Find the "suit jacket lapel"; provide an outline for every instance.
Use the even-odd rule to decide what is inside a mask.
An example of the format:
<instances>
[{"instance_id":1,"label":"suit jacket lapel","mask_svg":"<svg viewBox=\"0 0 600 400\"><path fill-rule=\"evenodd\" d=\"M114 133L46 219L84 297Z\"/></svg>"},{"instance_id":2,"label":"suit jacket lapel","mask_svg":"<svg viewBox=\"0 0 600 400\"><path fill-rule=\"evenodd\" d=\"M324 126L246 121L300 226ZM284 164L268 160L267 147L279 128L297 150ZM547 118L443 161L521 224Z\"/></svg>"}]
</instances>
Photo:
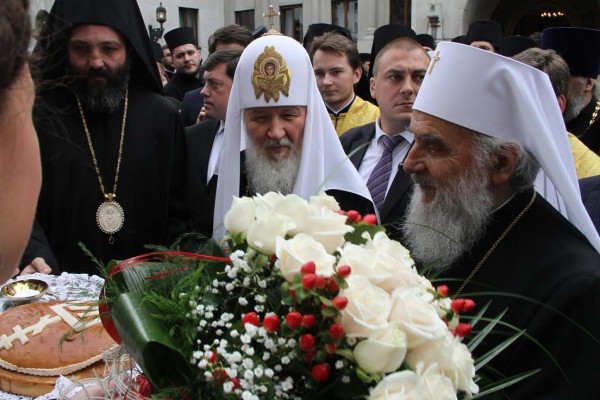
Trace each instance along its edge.
<instances>
[{"instance_id":1,"label":"suit jacket lapel","mask_svg":"<svg viewBox=\"0 0 600 400\"><path fill-rule=\"evenodd\" d=\"M391 210L402 198L404 196L408 195L409 188L411 187L411 179L410 174L406 173L400 165L398 165L398 170L387 194L384 203L381 218L383 220L385 219Z\"/></svg>"},{"instance_id":2,"label":"suit jacket lapel","mask_svg":"<svg viewBox=\"0 0 600 400\"><path fill-rule=\"evenodd\" d=\"M356 139L352 145L349 153L350 157L349 158L353 164L358 170L361 164L367 149L369 145L367 144L371 141L375 134L375 124L369 125L366 129L362 130L361 135Z\"/></svg>"},{"instance_id":3,"label":"suit jacket lapel","mask_svg":"<svg viewBox=\"0 0 600 400\"><path fill-rule=\"evenodd\" d=\"M201 152L201 156L199 160L199 166L198 166L202 184L202 190L207 184L206 179L208 170L208 166L213 145L219 126L219 121L215 119L212 125L212 129L207 129L207 132L198 134L196 147L194 148Z\"/></svg>"}]
</instances>

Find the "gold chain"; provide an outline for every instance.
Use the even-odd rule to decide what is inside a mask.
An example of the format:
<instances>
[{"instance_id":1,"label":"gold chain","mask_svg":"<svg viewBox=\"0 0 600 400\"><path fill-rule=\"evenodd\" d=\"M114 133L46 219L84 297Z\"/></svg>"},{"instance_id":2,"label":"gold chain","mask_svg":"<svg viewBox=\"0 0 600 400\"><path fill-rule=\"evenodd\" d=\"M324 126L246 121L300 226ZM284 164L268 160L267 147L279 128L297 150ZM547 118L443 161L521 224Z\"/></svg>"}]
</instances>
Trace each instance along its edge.
<instances>
[{"instance_id":1,"label":"gold chain","mask_svg":"<svg viewBox=\"0 0 600 400\"><path fill-rule=\"evenodd\" d=\"M106 200L111 201L116 197L116 193L119 174L123 147L127 113L128 105L128 89L126 87L124 103L124 107L120 137L118 156L114 182L112 193L106 193L99 167L86 120L84 114L80 99L76 94L77 103L87 140L95 170L97 175L101 190Z\"/></svg>"},{"instance_id":2,"label":"gold chain","mask_svg":"<svg viewBox=\"0 0 600 400\"><path fill-rule=\"evenodd\" d=\"M598 100L595 107L591 120L589 121L588 128L591 127L596 120L599 112L600 110L600 100Z\"/></svg>"},{"instance_id":3,"label":"gold chain","mask_svg":"<svg viewBox=\"0 0 600 400\"><path fill-rule=\"evenodd\" d=\"M515 225L524 215L528 211L532 205L536 197L536 193L535 189L534 189L532 198L527 205L515 218L504 231L487 252L480 261L474 268L455 294L454 293L454 297L458 296L466 286L472 279L484 263L500 244L507 235L512 229Z\"/></svg>"}]
</instances>

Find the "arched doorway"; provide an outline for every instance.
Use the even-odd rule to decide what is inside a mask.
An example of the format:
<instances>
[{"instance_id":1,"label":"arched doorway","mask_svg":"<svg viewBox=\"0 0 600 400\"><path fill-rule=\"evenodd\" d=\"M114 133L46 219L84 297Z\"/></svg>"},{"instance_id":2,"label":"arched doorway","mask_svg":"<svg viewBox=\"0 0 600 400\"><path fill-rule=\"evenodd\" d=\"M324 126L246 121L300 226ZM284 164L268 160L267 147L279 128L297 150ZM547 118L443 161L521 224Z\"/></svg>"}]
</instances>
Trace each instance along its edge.
<instances>
[{"instance_id":1,"label":"arched doorway","mask_svg":"<svg viewBox=\"0 0 600 400\"><path fill-rule=\"evenodd\" d=\"M540 32L549 27L556 26L576 26L596 28L600 25L600 6L598 0L553 0L541 2L537 0L501 0L490 17L503 25L505 35L529 35L535 32Z\"/></svg>"}]
</instances>

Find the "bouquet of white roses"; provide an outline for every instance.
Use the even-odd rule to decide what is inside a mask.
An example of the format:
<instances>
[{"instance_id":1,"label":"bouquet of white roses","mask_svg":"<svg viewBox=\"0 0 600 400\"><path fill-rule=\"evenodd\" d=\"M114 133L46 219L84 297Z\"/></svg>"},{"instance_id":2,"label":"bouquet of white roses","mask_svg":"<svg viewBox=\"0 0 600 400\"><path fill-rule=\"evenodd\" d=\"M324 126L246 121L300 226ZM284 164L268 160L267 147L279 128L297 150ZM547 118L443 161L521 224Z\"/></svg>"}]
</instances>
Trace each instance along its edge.
<instances>
[{"instance_id":1,"label":"bouquet of white roses","mask_svg":"<svg viewBox=\"0 0 600 400\"><path fill-rule=\"evenodd\" d=\"M106 291L111 320L104 319L141 367L154 389L167 396L195 399L318 399L348 399L369 397L373 399L451 399L471 396L478 392L473 358L461 338L470 334L471 325L459 322L459 314L471 310L475 304L469 299L451 299L445 286L435 287L417 271L407 249L387 237L373 215L361 216L355 211L343 212L333 198L325 195L315 196L308 202L297 196L270 193L253 198L236 198L224 221L228 232L223 245L208 244L201 255L178 253L155 253L111 266Z\"/></svg>"}]
</instances>

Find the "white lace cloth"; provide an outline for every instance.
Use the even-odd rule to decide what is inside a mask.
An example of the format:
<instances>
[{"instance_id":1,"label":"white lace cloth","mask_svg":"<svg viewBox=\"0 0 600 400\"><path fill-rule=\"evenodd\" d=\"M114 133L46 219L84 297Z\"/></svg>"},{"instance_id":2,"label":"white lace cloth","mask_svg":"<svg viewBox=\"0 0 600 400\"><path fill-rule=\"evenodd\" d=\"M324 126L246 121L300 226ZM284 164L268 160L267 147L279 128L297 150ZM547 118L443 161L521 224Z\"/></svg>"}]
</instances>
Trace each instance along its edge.
<instances>
[{"instance_id":1,"label":"white lace cloth","mask_svg":"<svg viewBox=\"0 0 600 400\"><path fill-rule=\"evenodd\" d=\"M64 273L59 276L47 275L37 273L26 276L18 277L15 280L30 279L39 279L48 282L49 286L47 293L38 301L67 300L96 301L104 283L104 279L97 276L92 276L84 274L74 274ZM44 396L36 398L36 400L46 400L59 399L59 391L63 388L69 386L72 382L61 376L54 391ZM7 393L0 391L0 400L31 400L31 397L20 396ZM0 297L0 305L4 308L5 299Z\"/></svg>"}]
</instances>

